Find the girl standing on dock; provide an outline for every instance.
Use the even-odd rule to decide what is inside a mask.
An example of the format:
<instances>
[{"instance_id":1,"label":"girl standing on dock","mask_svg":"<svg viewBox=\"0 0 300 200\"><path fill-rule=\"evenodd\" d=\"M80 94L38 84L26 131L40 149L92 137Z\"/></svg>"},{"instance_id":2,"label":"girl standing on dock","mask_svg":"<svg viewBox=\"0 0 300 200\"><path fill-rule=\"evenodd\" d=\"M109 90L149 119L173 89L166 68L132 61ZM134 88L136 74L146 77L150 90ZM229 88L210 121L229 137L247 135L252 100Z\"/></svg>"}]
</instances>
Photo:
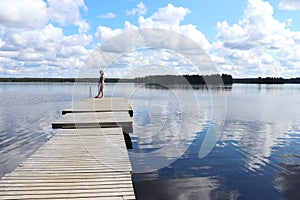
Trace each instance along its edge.
<instances>
[{"instance_id":1,"label":"girl standing on dock","mask_svg":"<svg viewBox=\"0 0 300 200\"><path fill-rule=\"evenodd\" d=\"M101 69L100 71L100 77L98 83L98 92L97 96L94 97L97 98L104 98L104 83L105 85L104 80L105 80L104 73Z\"/></svg>"}]
</instances>

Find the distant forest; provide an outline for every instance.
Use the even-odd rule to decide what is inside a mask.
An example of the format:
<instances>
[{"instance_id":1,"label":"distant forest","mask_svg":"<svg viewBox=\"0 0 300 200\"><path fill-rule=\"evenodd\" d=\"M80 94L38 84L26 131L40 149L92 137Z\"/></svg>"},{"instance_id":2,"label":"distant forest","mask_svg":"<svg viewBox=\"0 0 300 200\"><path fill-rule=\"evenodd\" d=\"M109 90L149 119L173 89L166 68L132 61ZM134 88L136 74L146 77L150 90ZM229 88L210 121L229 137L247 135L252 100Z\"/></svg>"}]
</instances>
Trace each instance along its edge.
<instances>
[{"instance_id":1,"label":"distant forest","mask_svg":"<svg viewBox=\"0 0 300 200\"><path fill-rule=\"evenodd\" d=\"M99 78L0 78L0 82L98 82ZM105 81L108 82L117 82L121 80L117 78L116 78L106 78ZM125 79L124 80L125 82Z\"/></svg>"},{"instance_id":2,"label":"distant forest","mask_svg":"<svg viewBox=\"0 0 300 200\"><path fill-rule=\"evenodd\" d=\"M223 80L224 84L231 84L233 83L233 79L231 75L221 74L223 75L216 74L214 75L207 75L203 76L199 75L160 75L141 77L130 79L107 78L106 77L105 82L120 82L143 83L149 83L174 84L212 84L221 83L221 80ZM98 82L98 78L43 78L0 78L0 82Z\"/></svg>"},{"instance_id":3,"label":"distant forest","mask_svg":"<svg viewBox=\"0 0 300 200\"><path fill-rule=\"evenodd\" d=\"M254 84L300 84L300 77L287 79L275 77L269 77L263 78L259 77L257 78L249 78L237 79L233 79L233 83L237 83Z\"/></svg>"},{"instance_id":4,"label":"distant forest","mask_svg":"<svg viewBox=\"0 0 300 200\"><path fill-rule=\"evenodd\" d=\"M107 82L120 82L143 83L149 83L172 84L188 84L186 83L197 85L208 84L206 85L215 84L220 84L222 80L225 85L230 85L234 83L245 84L300 84L300 77L294 78L286 79L279 77L272 77L260 78L262 77L254 78L240 78L234 79L231 75L223 74L221 75L217 74L212 75L182 75L184 76L176 75L156 75L143 77L139 77L132 79L107 78L104 80ZM0 82L98 82L98 78L0 78Z\"/></svg>"},{"instance_id":5,"label":"distant forest","mask_svg":"<svg viewBox=\"0 0 300 200\"><path fill-rule=\"evenodd\" d=\"M233 83L233 79L231 75L224 74L220 75L219 74L216 74L212 75L185 75L181 76L177 75L159 75L149 76L136 78L133 80L137 83L160 83L169 85L172 84L188 84L201 85L208 84L206 85L219 84L223 84L223 83L227 85Z\"/></svg>"}]
</instances>

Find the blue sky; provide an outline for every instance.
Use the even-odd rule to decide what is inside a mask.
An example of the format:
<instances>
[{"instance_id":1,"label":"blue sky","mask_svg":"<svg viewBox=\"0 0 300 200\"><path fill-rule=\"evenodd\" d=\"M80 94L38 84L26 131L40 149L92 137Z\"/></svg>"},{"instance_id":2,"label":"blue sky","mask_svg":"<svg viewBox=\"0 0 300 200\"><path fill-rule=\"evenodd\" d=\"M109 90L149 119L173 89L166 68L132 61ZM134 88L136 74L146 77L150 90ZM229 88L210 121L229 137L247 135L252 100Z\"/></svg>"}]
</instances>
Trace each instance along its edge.
<instances>
[{"instance_id":1,"label":"blue sky","mask_svg":"<svg viewBox=\"0 0 300 200\"><path fill-rule=\"evenodd\" d=\"M16 0L12 1L0 0L0 77L77 77L85 66L88 58L106 41L125 32L143 28L158 28L175 32L186 36L195 42L203 49L214 64L217 72L231 74L235 77L279 76L286 77L300 77L300 0L271 0L267 1L259 0L213 0L161 1L145 0L141 1L129 0L116 1L106 0L97 1L93 0ZM114 70L107 70L107 76L114 77L122 77L141 66L160 65L175 66L174 70L184 73L192 73L178 56L171 55L168 50L159 50L155 52L151 50L147 53L138 51L125 54L115 62ZM99 65L95 71L102 67L107 67ZM148 69L143 67L146 75ZM97 75L92 70L91 74ZM124 45L121 40L120 45Z\"/></svg>"},{"instance_id":2,"label":"blue sky","mask_svg":"<svg viewBox=\"0 0 300 200\"><path fill-rule=\"evenodd\" d=\"M217 0L207 1L203 0L183 1L151 1L147 1L142 1L147 8L147 12L142 16L146 17L150 17L154 13L160 8L165 7L170 3L177 7L181 7L188 8L190 12L181 23L184 24L193 24L195 25L212 40L215 38L216 30L216 22L226 20L232 23L236 22L243 13L243 8L245 8L248 2L244 0L239 1L233 0L223 1ZM118 7L111 5L113 4L110 0L106 0L98 4L93 1L86 1L87 5L91 5L90 12L92 13L90 21L96 16L104 15L110 12L114 13L116 17L109 19L105 20L101 19L92 24L96 24L90 28L97 28L100 22L103 25L108 26L114 28L119 28L123 26L125 21L129 21L134 24L137 24L139 18L135 15L131 16L126 15L126 11L130 10L136 6L140 1L121 1Z\"/></svg>"}]
</instances>

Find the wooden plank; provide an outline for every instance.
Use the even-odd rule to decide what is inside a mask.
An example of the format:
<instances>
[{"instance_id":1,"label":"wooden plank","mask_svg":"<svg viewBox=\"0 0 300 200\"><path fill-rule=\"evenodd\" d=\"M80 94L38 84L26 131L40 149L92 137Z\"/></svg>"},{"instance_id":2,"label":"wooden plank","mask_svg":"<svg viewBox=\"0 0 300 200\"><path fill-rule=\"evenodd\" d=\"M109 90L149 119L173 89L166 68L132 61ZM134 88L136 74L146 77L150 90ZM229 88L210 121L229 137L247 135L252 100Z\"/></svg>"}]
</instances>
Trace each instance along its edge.
<instances>
[{"instance_id":1,"label":"wooden plank","mask_svg":"<svg viewBox=\"0 0 300 200\"><path fill-rule=\"evenodd\" d=\"M96 112L92 113L87 112L89 113L69 113L64 115L59 119L56 121L52 123L52 127L55 128L64 128L68 129L81 128L102 128L121 127L123 128L123 132L128 133L132 133L132 120L128 114L127 112Z\"/></svg>"},{"instance_id":2,"label":"wooden plank","mask_svg":"<svg viewBox=\"0 0 300 200\"><path fill-rule=\"evenodd\" d=\"M134 197L130 196L131 197L125 196L123 197L73 197L70 199L74 200L131 200L135 199ZM39 197L41 198L36 198L34 199L49 200L48 196L47 198ZM6 198L2 200L7 200L11 199L16 200L16 198ZM54 199L66 200L66 198L51 198ZM28 198L19 198L18 200L28 200ZM31 199L29 198L31 200L33 199ZM69 199L71 198L67 198Z\"/></svg>"},{"instance_id":3,"label":"wooden plank","mask_svg":"<svg viewBox=\"0 0 300 200\"><path fill-rule=\"evenodd\" d=\"M133 114L133 110L125 98L106 98L102 99L94 98L89 98L91 99L86 99L82 101L74 103L71 107L64 109L62 112L63 115L69 113L94 112L120 112L124 111L129 113L132 118Z\"/></svg>"},{"instance_id":4,"label":"wooden plank","mask_svg":"<svg viewBox=\"0 0 300 200\"><path fill-rule=\"evenodd\" d=\"M121 199L128 199L126 196L129 196L129 199L133 199L132 198L134 194L132 193L134 192L112 192L114 193L107 192L87 191L88 192L75 193L72 191L65 191L65 193L55 194L50 194L52 193L46 194L33 194L35 193L29 194L19 194L15 193L12 195L7 195L1 199L6 200L14 200L19 199L17 200L24 199L68 199L81 198L99 198L106 197L107 199L111 198L115 198L119 197Z\"/></svg>"},{"instance_id":5,"label":"wooden plank","mask_svg":"<svg viewBox=\"0 0 300 200\"><path fill-rule=\"evenodd\" d=\"M124 138L123 133L132 133L132 120L127 112L132 114L132 110L125 98L115 98L113 99L86 99L77 103L71 108L64 111L66 114L52 124L53 128L70 128L61 130L13 171L0 179L0 199L91 199L112 200L123 199L134 200L135 196L132 183L132 170Z\"/></svg>"},{"instance_id":6,"label":"wooden plank","mask_svg":"<svg viewBox=\"0 0 300 200\"><path fill-rule=\"evenodd\" d=\"M0 199L113 199L135 199L135 196L131 178L132 170L123 136L123 132L121 128L107 128L102 130L93 128L89 129L62 129L52 138L42 146L24 162L13 171L0 179Z\"/></svg>"}]
</instances>

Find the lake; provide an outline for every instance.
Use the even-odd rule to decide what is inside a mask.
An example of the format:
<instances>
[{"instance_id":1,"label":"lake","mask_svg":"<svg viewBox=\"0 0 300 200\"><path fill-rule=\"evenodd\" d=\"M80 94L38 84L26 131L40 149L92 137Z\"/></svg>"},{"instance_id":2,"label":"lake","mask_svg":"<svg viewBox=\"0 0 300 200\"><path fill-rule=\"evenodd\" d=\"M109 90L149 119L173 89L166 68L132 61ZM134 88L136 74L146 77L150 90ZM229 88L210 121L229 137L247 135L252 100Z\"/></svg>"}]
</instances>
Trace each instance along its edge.
<instances>
[{"instance_id":1,"label":"lake","mask_svg":"<svg viewBox=\"0 0 300 200\"><path fill-rule=\"evenodd\" d=\"M174 86L169 88L130 83L114 84L107 83L105 89L106 97L127 97L134 110L133 121L134 130L131 136L134 148L128 151L134 171L133 178L137 199L147 200L200 199L298 199L300 192L300 85L257 85L235 84L231 87L206 89L201 86L195 87ZM92 96L96 91L95 85L84 83L75 84L69 83L0 83L0 177L11 171L57 132L51 128L51 123L61 116L62 109L68 107L75 101L89 97L90 85ZM215 131L214 137L207 137Z\"/></svg>"}]
</instances>

